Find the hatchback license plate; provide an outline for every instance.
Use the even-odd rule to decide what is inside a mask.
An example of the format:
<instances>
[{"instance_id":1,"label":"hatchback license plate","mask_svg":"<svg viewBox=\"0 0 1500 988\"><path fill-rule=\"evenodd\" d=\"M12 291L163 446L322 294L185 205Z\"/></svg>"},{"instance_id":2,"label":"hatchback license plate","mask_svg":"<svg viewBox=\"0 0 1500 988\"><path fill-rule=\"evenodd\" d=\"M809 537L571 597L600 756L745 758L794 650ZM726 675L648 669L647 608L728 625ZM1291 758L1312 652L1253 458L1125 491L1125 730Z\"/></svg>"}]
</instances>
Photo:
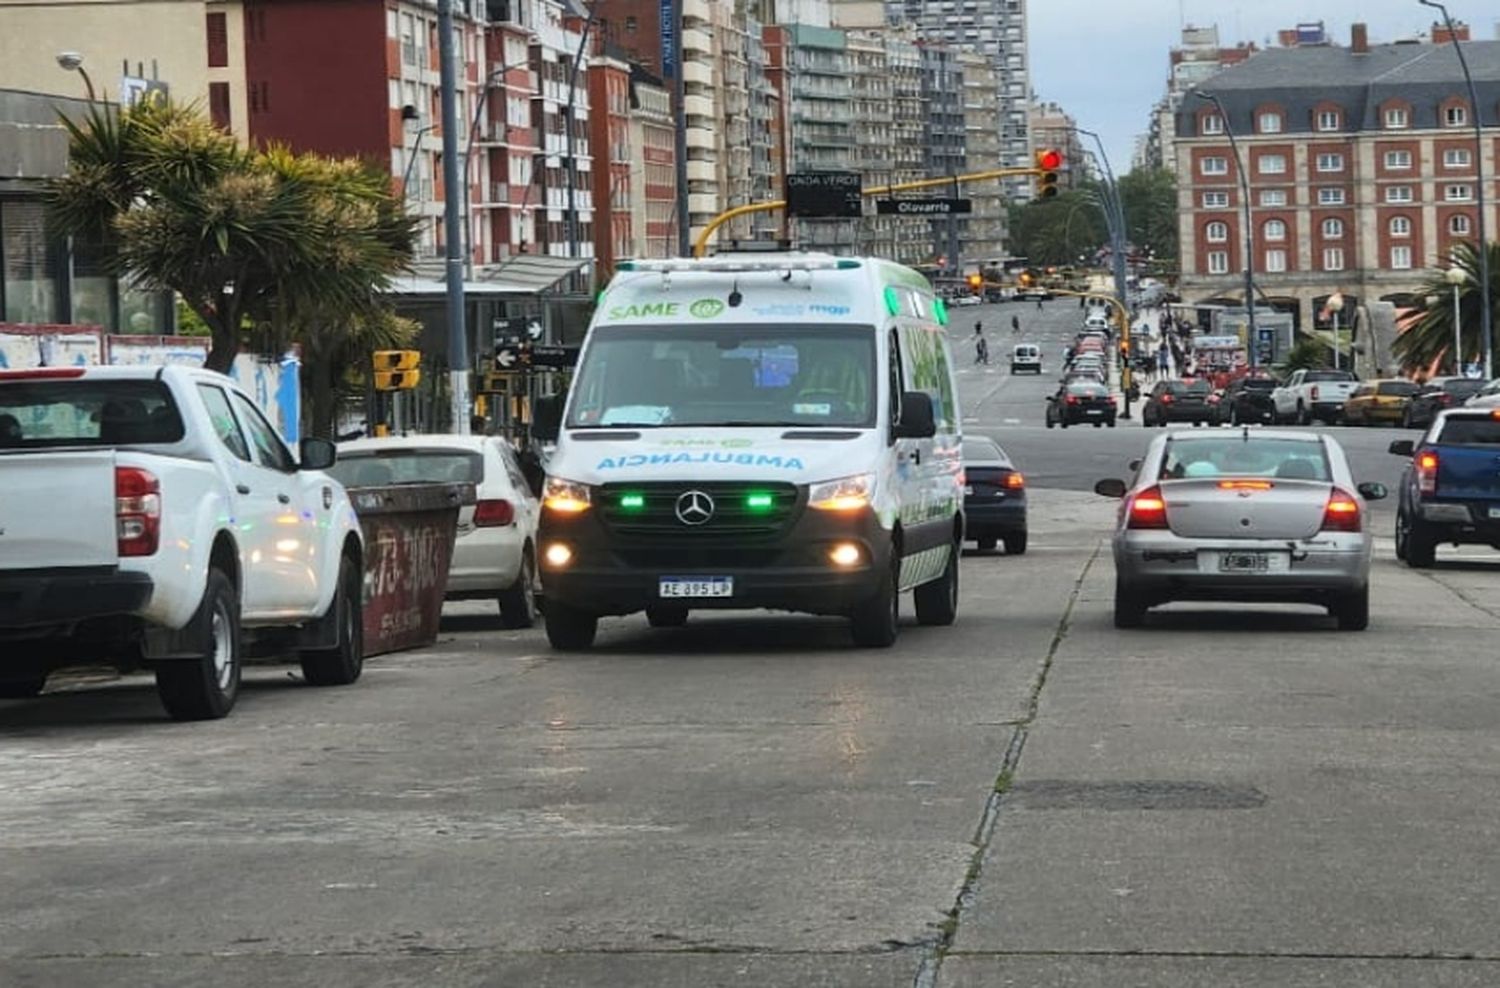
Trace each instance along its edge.
<instances>
[{"instance_id":1,"label":"hatchback license plate","mask_svg":"<svg viewBox=\"0 0 1500 988\"><path fill-rule=\"evenodd\" d=\"M726 576L691 578L662 577L659 581L659 598L725 598L733 596L733 578Z\"/></svg>"},{"instance_id":2,"label":"hatchback license plate","mask_svg":"<svg viewBox=\"0 0 1500 988\"><path fill-rule=\"evenodd\" d=\"M1493 520L1500 520L1500 507L1492 507L1494 506L1488 508L1488 517Z\"/></svg>"},{"instance_id":3,"label":"hatchback license plate","mask_svg":"<svg viewBox=\"0 0 1500 988\"><path fill-rule=\"evenodd\" d=\"M1219 558L1219 567L1221 572L1236 573L1251 573L1268 572L1270 568L1270 557L1268 553L1222 553Z\"/></svg>"}]
</instances>

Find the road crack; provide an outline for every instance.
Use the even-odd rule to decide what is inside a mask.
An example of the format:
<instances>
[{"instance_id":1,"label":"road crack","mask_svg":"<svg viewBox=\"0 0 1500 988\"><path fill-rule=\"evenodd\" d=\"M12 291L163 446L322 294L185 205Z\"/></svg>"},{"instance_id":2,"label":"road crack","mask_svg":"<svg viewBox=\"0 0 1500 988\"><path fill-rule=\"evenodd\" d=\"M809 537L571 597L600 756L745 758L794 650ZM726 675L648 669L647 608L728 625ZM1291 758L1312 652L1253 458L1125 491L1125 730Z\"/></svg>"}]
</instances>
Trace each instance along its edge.
<instances>
[{"instance_id":1,"label":"road crack","mask_svg":"<svg viewBox=\"0 0 1500 988\"><path fill-rule=\"evenodd\" d=\"M994 783L971 841L974 850L957 896L940 928L940 936L928 948L914 979L914 988L935 988L944 960L956 939L963 916L973 906L987 855L997 826L1001 804L1013 781L1031 728L1039 713L1041 697L1056 657L1069 632L1073 614L1085 583L1102 550L1102 543L1097 543L1074 582L1051 641L1037 668L1029 693L1024 716L1016 725L1001 761Z\"/></svg>"}]
</instances>

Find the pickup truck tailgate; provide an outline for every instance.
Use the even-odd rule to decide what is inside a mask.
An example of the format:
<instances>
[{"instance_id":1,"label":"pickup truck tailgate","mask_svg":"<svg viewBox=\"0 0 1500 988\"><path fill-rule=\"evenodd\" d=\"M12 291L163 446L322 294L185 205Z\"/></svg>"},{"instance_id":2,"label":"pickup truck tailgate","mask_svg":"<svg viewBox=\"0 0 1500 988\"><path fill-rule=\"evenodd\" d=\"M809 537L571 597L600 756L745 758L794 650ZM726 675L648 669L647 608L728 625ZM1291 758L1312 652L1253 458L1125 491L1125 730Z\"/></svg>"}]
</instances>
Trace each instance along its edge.
<instances>
[{"instance_id":1,"label":"pickup truck tailgate","mask_svg":"<svg viewBox=\"0 0 1500 988\"><path fill-rule=\"evenodd\" d=\"M115 488L115 458L113 450L16 453L0 455L0 570L116 565L117 559Z\"/></svg>"},{"instance_id":2,"label":"pickup truck tailgate","mask_svg":"<svg viewBox=\"0 0 1500 988\"><path fill-rule=\"evenodd\" d=\"M1438 459L1437 496L1444 499L1493 500L1500 506L1500 447L1470 447L1441 445L1437 448Z\"/></svg>"}]
</instances>

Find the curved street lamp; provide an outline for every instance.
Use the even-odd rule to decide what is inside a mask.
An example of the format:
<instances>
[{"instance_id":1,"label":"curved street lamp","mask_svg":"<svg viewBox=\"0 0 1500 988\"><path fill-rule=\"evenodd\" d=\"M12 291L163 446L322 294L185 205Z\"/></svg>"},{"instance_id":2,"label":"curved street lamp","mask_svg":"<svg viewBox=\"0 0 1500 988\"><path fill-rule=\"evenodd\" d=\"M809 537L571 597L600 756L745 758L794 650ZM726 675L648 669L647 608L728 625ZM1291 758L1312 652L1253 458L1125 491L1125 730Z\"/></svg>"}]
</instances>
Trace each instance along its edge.
<instances>
[{"instance_id":1,"label":"curved street lamp","mask_svg":"<svg viewBox=\"0 0 1500 988\"><path fill-rule=\"evenodd\" d=\"M85 85L89 102L97 102L95 90L90 77L83 66L84 57L81 53L74 51L63 51L56 54L56 60L59 66L66 71L77 71L81 76Z\"/></svg>"}]
</instances>

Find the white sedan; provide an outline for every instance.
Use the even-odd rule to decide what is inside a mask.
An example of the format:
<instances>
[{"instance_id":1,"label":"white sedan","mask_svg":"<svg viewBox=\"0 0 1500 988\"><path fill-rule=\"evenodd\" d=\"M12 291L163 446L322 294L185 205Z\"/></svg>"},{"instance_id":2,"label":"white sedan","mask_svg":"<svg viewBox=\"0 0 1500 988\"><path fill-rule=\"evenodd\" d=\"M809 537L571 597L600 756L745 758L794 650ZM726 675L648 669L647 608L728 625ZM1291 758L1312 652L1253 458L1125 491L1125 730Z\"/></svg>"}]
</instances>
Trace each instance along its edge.
<instances>
[{"instance_id":1,"label":"white sedan","mask_svg":"<svg viewBox=\"0 0 1500 988\"><path fill-rule=\"evenodd\" d=\"M500 438L481 436L417 435L357 440L341 444L333 473L346 487L355 488L420 483L475 483L477 502L460 510L456 542L449 571L446 599L497 599L503 628L531 628L537 613L535 540L539 506L526 481L513 448Z\"/></svg>"}]
</instances>

